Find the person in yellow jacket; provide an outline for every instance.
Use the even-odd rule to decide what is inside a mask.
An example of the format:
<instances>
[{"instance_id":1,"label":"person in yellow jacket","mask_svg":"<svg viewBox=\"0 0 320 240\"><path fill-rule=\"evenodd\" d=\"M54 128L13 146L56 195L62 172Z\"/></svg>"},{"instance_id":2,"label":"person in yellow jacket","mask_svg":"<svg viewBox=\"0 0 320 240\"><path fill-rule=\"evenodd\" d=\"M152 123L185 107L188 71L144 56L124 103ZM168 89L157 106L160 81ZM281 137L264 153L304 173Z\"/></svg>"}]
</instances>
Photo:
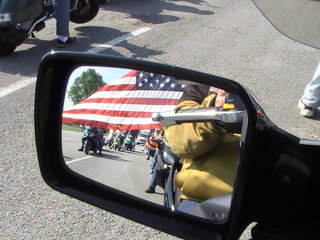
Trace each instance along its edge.
<instances>
[{"instance_id":1,"label":"person in yellow jacket","mask_svg":"<svg viewBox=\"0 0 320 240\"><path fill-rule=\"evenodd\" d=\"M183 165L181 171L175 176L175 183L181 194L180 200L181 204L178 210L188 212L199 203L213 197L232 192L235 179L238 159L240 151L240 135L229 133L219 127L214 125L210 122L196 122L194 123L184 123L177 125L166 127L164 131L165 136L174 154L183 159ZM225 100L225 93L222 89L214 92L209 91L210 87L205 85L191 85L187 86L178 104L178 109L202 108L212 106L219 107L223 105Z\"/></svg>"}]
</instances>

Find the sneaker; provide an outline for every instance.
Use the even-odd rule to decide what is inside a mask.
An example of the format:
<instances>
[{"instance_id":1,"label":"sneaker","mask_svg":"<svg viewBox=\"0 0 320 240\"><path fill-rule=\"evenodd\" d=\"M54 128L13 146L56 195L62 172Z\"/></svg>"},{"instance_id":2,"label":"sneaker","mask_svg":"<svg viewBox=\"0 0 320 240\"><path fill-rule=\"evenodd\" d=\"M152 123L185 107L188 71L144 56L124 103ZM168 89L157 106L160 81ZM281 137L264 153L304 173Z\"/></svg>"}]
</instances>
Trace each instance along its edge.
<instances>
[{"instance_id":1,"label":"sneaker","mask_svg":"<svg viewBox=\"0 0 320 240\"><path fill-rule=\"evenodd\" d=\"M65 41L64 41L57 39L57 47L63 48L64 47L70 46L74 44L79 42L79 39L76 37L67 37L69 38Z\"/></svg>"},{"instance_id":2,"label":"sneaker","mask_svg":"<svg viewBox=\"0 0 320 240\"><path fill-rule=\"evenodd\" d=\"M300 99L298 103L298 107L300 110L300 114L305 117L310 118L311 118L315 115L314 114L315 109L304 104L301 99Z\"/></svg>"},{"instance_id":3,"label":"sneaker","mask_svg":"<svg viewBox=\"0 0 320 240\"><path fill-rule=\"evenodd\" d=\"M155 188L154 187L150 187L144 191L147 193L155 193Z\"/></svg>"},{"instance_id":4,"label":"sneaker","mask_svg":"<svg viewBox=\"0 0 320 240\"><path fill-rule=\"evenodd\" d=\"M152 174L153 172L151 169L148 173L148 174Z\"/></svg>"}]
</instances>

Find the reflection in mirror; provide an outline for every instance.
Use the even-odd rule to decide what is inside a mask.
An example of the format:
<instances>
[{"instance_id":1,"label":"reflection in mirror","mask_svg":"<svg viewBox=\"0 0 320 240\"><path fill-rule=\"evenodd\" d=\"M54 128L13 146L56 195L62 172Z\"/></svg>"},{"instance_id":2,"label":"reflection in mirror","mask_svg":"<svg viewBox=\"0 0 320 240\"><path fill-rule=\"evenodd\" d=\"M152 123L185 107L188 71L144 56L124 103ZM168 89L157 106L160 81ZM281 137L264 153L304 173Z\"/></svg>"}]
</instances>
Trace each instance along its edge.
<instances>
[{"instance_id":1,"label":"reflection in mirror","mask_svg":"<svg viewBox=\"0 0 320 240\"><path fill-rule=\"evenodd\" d=\"M224 221L228 215L240 151L240 143L244 119L246 112L238 97L221 89L160 74L129 69L84 66L75 70L69 78L62 119L62 143L64 159L68 167L79 174L116 189L169 208L173 211L180 211L215 221Z\"/></svg>"}]
</instances>

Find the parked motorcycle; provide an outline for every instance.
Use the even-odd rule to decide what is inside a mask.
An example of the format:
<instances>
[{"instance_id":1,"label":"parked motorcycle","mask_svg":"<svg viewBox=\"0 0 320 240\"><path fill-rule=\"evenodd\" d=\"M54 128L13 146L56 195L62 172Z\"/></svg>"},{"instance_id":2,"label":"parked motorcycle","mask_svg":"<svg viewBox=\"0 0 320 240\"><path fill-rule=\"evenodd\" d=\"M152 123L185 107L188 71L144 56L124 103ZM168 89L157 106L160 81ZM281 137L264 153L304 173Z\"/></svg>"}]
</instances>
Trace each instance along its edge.
<instances>
[{"instance_id":1,"label":"parked motorcycle","mask_svg":"<svg viewBox=\"0 0 320 240\"><path fill-rule=\"evenodd\" d=\"M14 52L16 48L20 45L29 37L35 37L33 32L38 32L45 27L45 21L54 17L53 5L56 0L30 0L26 1L18 0L0 0L0 57L8 56ZM99 0L71 0L70 9L70 21L79 24L91 21L97 14L99 10Z\"/></svg>"}]
</instances>

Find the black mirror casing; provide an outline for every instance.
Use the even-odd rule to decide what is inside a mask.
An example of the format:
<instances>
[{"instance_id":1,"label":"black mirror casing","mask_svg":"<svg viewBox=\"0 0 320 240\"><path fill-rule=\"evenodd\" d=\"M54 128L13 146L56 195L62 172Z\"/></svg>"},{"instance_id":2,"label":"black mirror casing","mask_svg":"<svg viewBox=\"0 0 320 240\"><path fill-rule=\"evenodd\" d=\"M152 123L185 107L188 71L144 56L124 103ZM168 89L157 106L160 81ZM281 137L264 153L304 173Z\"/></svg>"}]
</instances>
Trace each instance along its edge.
<instances>
[{"instance_id":1,"label":"black mirror casing","mask_svg":"<svg viewBox=\"0 0 320 240\"><path fill-rule=\"evenodd\" d=\"M53 52L46 55L39 66L35 102L35 129L37 149L40 169L43 178L47 184L56 190L90 204L132 220L185 239L237 239L244 229L256 217L252 218L250 209L255 209L254 206L247 206L243 199L243 193L249 190L245 188L250 177L250 163L254 156L253 143L257 129L257 106L245 89L239 84L231 80L207 74L171 66L132 59L84 53L66 52ZM94 66L105 66L129 68L161 73L188 80L196 80L201 83L220 87L239 96L244 103L247 113L247 128L243 137L245 143L242 147L242 151L236 184L229 217L227 221L221 224L215 224L207 220L195 217L165 208L116 190L86 178L70 170L64 162L61 145L61 118L67 82L73 70L83 65ZM269 120L264 116L264 122Z\"/></svg>"}]
</instances>

